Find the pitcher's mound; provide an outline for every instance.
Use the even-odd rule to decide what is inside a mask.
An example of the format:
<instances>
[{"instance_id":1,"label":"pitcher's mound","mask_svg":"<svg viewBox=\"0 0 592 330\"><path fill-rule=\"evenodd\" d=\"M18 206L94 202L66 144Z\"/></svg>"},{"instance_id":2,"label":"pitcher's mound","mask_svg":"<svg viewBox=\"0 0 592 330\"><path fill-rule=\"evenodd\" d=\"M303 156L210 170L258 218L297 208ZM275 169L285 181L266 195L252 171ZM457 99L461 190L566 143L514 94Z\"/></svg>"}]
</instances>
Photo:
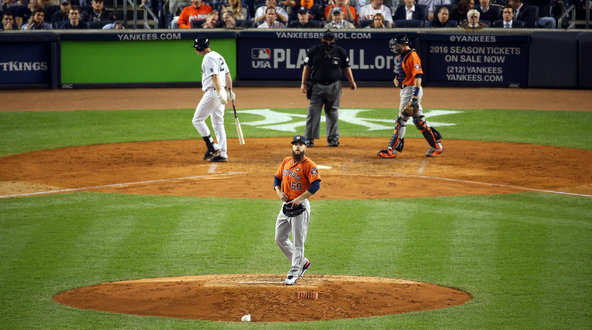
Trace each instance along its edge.
<instances>
[{"instance_id":1,"label":"pitcher's mound","mask_svg":"<svg viewBox=\"0 0 592 330\"><path fill-rule=\"evenodd\" d=\"M253 322L312 321L376 316L443 308L462 304L472 299L469 293L455 289L432 284L398 279L346 276L318 275L305 275L294 286L286 286L283 282L284 275L274 274L229 274L216 275L158 278L100 284L63 292L53 298L57 302L74 307L120 313L218 321L240 321L242 316L250 314Z\"/></svg>"}]
</instances>

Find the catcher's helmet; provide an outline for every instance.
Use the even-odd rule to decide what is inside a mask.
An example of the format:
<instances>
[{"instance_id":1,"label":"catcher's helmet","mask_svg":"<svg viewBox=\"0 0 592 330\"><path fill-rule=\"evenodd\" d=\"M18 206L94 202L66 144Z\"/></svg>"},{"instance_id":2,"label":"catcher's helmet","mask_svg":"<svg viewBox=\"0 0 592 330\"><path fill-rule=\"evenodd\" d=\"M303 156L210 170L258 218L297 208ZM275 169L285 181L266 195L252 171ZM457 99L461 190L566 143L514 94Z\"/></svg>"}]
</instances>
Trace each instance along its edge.
<instances>
[{"instance_id":1,"label":"catcher's helmet","mask_svg":"<svg viewBox=\"0 0 592 330\"><path fill-rule=\"evenodd\" d=\"M193 48L194 48L199 51L202 51L210 47L209 39L205 38L196 38L194 41L194 43Z\"/></svg>"},{"instance_id":2,"label":"catcher's helmet","mask_svg":"<svg viewBox=\"0 0 592 330\"><path fill-rule=\"evenodd\" d=\"M397 36L394 38L390 39L389 43L389 47L393 53L397 54L400 53L400 49L396 47L402 45L407 45L409 44L409 40L407 36L404 34L402 34Z\"/></svg>"}]
</instances>

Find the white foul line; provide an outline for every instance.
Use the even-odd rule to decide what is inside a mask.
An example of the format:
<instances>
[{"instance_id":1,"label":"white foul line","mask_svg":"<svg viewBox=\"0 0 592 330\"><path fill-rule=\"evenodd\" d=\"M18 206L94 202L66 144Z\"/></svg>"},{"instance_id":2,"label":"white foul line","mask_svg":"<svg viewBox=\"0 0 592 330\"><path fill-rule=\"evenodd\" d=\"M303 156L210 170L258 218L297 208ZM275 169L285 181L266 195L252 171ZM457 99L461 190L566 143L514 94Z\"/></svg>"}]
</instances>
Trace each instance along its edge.
<instances>
[{"instance_id":1,"label":"white foul line","mask_svg":"<svg viewBox=\"0 0 592 330\"><path fill-rule=\"evenodd\" d=\"M70 192L88 190L107 188L114 187L118 187L143 184L159 182L175 181L180 180L187 180L203 178L207 178L216 176L237 175L242 174L246 174L249 172L230 172L224 173L205 175L195 176L190 177L170 178L166 179L150 180L135 182L122 183L103 185L92 186L76 188L72 188L55 190L27 193L18 194L10 195L0 195L0 198L20 197L29 196L49 194Z\"/></svg>"},{"instance_id":2,"label":"white foul line","mask_svg":"<svg viewBox=\"0 0 592 330\"><path fill-rule=\"evenodd\" d=\"M573 193L565 192L550 190L530 188L510 185L499 184L483 182L456 179L428 176L410 174L394 173L390 173L393 175L400 176L413 177L427 179L440 180L480 185L495 186L514 189L522 190L555 194L585 197L592 197L592 195L586 194ZM376 175L379 176L385 176L384 174L382 175Z\"/></svg>"}]
</instances>

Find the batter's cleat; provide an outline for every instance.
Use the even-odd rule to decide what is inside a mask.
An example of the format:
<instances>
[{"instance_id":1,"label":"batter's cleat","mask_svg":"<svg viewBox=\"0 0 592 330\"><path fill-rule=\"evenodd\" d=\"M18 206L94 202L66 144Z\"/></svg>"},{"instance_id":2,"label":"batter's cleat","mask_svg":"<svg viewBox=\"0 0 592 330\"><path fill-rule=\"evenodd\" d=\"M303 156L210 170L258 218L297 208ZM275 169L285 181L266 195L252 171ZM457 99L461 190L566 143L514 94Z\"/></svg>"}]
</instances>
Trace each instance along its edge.
<instances>
[{"instance_id":1,"label":"batter's cleat","mask_svg":"<svg viewBox=\"0 0 592 330\"><path fill-rule=\"evenodd\" d=\"M204 155L203 160L208 161L214 157L220 155L221 151L222 150L216 150L213 152L209 150L208 149Z\"/></svg>"},{"instance_id":2,"label":"batter's cleat","mask_svg":"<svg viewBox=\"0 0 592 330\"><path fill-rule=\"evenodd\" d=\"M377 154L378 156L385 159L395 158L397 157L397 153L396 150L389 148L390 149L386 149L380 150Z\"/></svg>"},{"instance_id":3,"label":"batter's cleat","mask_svg":"<svg viewBox=\"0 0 592 330\"><path fill-rule=\"evenodd\" d=\"M314 147L314 140L311 139L306 141L306 146L309 147Z\"/></svg>"},{"instance_id":4,"label":"batter's cleat","mask_svg":"<svg viewBox=\"0 0 592 330\"><path fill-rule=\"evenodd\" d=\"M339 143L338 139L333 139L328 142L328 146L332 147L336 147L339 146L340 143Z\"/></svg>"},{"instance_id":5,"label":"batter's cleat","mask_svg":"<svg viewBox=\"0 0 592 330\"><path fill-rule=\"evenodd\" d=\"M228 160L228 158L226 157L224 157L219 154L213 157L208 161L213 162L227 162Z\"/></svg>"},{"instance_id":6,"label":"batter's cleat","mask_svg":"<svg viewBox=\"0 0 592 330\"><path fill-rule=\"evenodd\" d=\"M443 152L443 148L441 142L437 142L436 145L439 147L437 148L431 148L425 153L426 157L434 157L442 153Z\"/></svg>"}]
</instances>

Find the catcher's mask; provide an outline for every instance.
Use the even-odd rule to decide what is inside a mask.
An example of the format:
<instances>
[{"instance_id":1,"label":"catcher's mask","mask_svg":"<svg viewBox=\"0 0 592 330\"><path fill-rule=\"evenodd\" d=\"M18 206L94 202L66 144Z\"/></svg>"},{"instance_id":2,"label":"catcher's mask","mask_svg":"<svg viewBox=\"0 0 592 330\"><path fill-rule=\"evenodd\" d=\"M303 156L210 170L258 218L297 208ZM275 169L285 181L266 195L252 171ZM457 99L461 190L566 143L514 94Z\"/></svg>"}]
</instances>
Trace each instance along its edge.
<instances>
[{"instance_id":1,"label":"catcher's mask","mask_svg":"<svg viewBox=\"0 0 592 330\"><path fill-rule=\"evenodd\" d=\"M194 43L193 48L194 48L199 51L202 51L210 47L209 39L205 38L196 38L194 41Z\"/></svg>"},{"instance_id":2,"label":"catcher's mask","mask_svg":"<svg viewBox=\"0 0 592 330\"><path fill-rule=\"evenodd\" d=\"M410 44L409 43L408 37L404 34L400 34L402 35L399 35L395 38L390 39L389 43L389 47L392 52L398 55L401 51L400 46L406 45Z\"/></svg>"}]
</instances>

